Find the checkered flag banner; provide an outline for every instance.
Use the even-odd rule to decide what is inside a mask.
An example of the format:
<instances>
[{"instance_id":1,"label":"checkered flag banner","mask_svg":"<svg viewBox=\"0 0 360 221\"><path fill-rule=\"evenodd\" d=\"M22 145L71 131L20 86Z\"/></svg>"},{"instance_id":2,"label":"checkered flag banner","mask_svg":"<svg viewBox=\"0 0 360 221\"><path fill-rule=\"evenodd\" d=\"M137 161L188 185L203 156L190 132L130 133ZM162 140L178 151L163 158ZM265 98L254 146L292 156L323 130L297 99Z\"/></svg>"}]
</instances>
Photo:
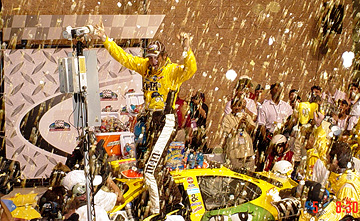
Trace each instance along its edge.
<instances>
[{"instance_id":1,"label":"checkered flag banner","mask_svg":"<svg viewBox=\"0 0 360 221\"><path fill-rule=\"evenodd\" d=\"M102 20L105 28L106 33L108 33L109 37L116 39L149 39L153 38L163 20L166 15L14 15L10 16L4 16L3 40L8 41L15 37L19 40L47 40L64 39L61 34L67 26L75 27L79 27L98 24L100 20Z\"/></svg>"}]
</instances>

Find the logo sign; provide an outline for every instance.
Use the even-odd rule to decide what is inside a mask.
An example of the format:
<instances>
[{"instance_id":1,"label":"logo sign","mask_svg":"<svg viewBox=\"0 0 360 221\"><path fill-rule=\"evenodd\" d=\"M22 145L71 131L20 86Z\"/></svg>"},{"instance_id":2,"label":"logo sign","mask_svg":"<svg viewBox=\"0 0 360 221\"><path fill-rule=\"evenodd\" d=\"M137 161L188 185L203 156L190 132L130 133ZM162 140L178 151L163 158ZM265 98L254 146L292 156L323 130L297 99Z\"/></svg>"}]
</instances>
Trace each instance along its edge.
<instances>
[{"instance_id":1,"label":"logo sign","mask_svg":"<svg viewBox=\"0 0 360 221\"><path fill-rule=\"evenodd\" d=\"M192 177L188 177L187 180L188 183L191 184L194 182L193 178Z\"/></svg>"},{"instance_id":2,"label":"logo sign","mask_svg":"<svg viewBox=\"0 0 360 221\"><path fill-rule=\"evenodd\" d=\"M304 108L302 111L303 115L306 117L310 116L309 115L310 109L308 108Z\"/></svg>"},{"instance_id":3,"label":"logo sign","mask_svg":"<svg viewBox=\"0 0 360 221\"><path fill-rule=\"evenodd\" d=\"M193 189L188 189L187 191L188 195L197 194L195 193L200 193L200 192L199 188L191 188Z\"/></svg>"},{"instance_id":4,"label":"logo sign","mask_svg":"<svg viewBox=\"0 0 360 221\"><path fill-rule=\"evenodd\" d=\"M190 197L191 201L191 202L195 202L198 201L198 196L195 195L197 194L191 194L191 199Z\"/></svg>"},{"instance_id":5,"label":"logo sign","mask_svg":"<svg viewBox=\"0 0 360 221\"><path fill-rule=\"evenodd\" d=\"M201 206L199 206L193 209L193 213L195 213L200 210L204 208Z\"/></svg>"},{"instance_id":6,"label":"logo sign","mask_svg":"<svg viewBox=\"0 0 360 221\"><path fill-rule=\"evenodd\" d=\"M49 127L49 131L70 131L70 124L66 122L63 120L54 120L56 121L52 123Z\"/></svg>"},{"instance_id":7,"label":"logo sign","mask_svg":"<svg viewBox=\"0 0 360 221\"><path fill-rule=\"evenodd\" d=\"M105 100L111 101L118 100L118 95L114 92L108 89L104 90L100 93L100 100L104 101Z\"/></svg>"},{"instance_id":8,"label":"logo sign","mask_svg":"<svg viewBox=\"0 0 360 221\"><path fill-rule=\"evenodd\" d=\"M188 188L195 188L195 184L190 184L189 183Z\"/></svg>"},{"instance_id":9,"label":"logo sign","mask_svg":"<svg viewBox=\"0 0 360 221\"><path fill-rule=\"evenodd\" d=\"M194 202L196 203L191 203L191 207L197 206L201 205L201 202Z\"/></svg>"}]
</instances>

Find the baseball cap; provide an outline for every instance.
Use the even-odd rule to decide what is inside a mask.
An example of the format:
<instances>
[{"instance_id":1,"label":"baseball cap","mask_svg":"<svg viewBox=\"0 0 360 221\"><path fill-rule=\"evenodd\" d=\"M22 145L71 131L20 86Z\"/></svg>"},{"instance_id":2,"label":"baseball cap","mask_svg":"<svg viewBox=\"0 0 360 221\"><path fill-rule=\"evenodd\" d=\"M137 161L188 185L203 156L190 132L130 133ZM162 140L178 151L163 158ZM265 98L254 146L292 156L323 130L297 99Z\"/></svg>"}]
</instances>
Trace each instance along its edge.
<instances>
[{"instance_id":1,"label":"baseball cap","mask_svg":"<svg viewBox=\"0 0 360 221\"><path fill-rule=\"evenodd\" d=\"M72 190L75 185L78 184L86 184L86 180L84 172L84 170L74 170L70 172L63 178L62 183L62 185L68 190ZM96 186L102 183L102 177L96 174L93 180L93 185Z\"/></svg>"},{"instance_id":2,"label":"baseball cap","mask_svg":"<svg viewBox=\"0 0 360 221\"><path fill-rule=\"evenodd\" d=\"M165 53L165 47L160 41L156 41L154 42L153 42L148 45L146 49L146 53L145 56L148 57L156 57L160 55L160 53Z\"/></svg>"},{"instance_id":3,"label":"baseball cap","mask_svg":"<svg viewBox=\"0 0 360 221\"><path fill-rule=\"evenodd\" d=\"M279 134L275 135L272 139L270 143L272 145L277 145L282 143L286 143L287 142L287 138L283 135L282 134Z\"/></svg>"}]
</instances>

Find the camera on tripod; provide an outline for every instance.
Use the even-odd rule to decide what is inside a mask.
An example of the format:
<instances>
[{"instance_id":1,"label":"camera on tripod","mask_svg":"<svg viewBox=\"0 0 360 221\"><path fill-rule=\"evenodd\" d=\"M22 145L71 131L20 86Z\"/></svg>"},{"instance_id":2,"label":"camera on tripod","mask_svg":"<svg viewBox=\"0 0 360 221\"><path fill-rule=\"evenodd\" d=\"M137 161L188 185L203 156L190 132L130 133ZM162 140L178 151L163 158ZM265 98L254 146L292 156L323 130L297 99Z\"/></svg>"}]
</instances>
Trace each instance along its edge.
<instances>
[{"instance_id":1,"label":"camera on tripod","mask_svg":"<svg viewBox=\"0 0 360 221\"><path fill-rule=\"evenodd\" d=\"M87 35L90 34L95 34L95 29L91 24L83 27L74 27L68 26L63 32L63 37L69 40L74 40L77 42L73 44L73 52L67 52L68 57L59 58L58 63L60 90L61 93L73 93L74 95L73 99L74 113L74 125L78 128L83 128L89 126L100 126L101 122L101 117L100 98L97 61L97 50L82 50L87 47L88 40ZM79 117L83 109L84 107L86 111L87 116ZM85 103L87 107L85 108Z\"/></svg>"},{"instance_id":2,"label":"camera on tripod","mask_svg":"<svg viewBox=\"0 0 360 221\"><path fill-rule=\"evenodd\" d=\"M74 39L78 37L81 37L87 34L94 34L95 30L93 26L91 25L86 25L88 26L80 27L75 27L67 26L65 31L63 31L63 37L66 39L70 40Z\"/></svg>"}]
</instances>

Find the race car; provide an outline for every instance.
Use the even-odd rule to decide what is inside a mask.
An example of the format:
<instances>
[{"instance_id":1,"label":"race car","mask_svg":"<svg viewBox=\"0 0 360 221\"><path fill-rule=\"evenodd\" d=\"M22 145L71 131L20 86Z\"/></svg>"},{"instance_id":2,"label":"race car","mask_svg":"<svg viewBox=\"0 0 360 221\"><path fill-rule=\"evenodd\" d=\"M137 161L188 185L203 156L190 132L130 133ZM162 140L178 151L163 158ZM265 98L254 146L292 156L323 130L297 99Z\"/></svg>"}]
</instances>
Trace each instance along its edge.
<instances>
[{"instance_id":1,"label":"race car","mask_svg":"<svg viewBox=\"0 0 360 221\"><path fill-rule=\"evenodd\" d=\"M281 199L278 194L281 190L294 188L298 184L287 177L278 176L273 174L268 176L246 170L233 171L225 167L220 168L196 169L192 169L177 171L172 171L171 174L182 193L183 199L184 211L182 215L185 220L191 220L195 221L206 220L278 220L286 218L297 217L299 214L299 206L300 202L294 198L289 198ZM130 202L139 202L139 198L143 198L146 188L142 177L131 179L118 179L118 182L125 184L127 190L124 194L125 202L121 205L116 206L110 214L113 220L127 220L125 216L132 217L128 220L156 220L151 218L151 216L147 217L147 209L137 213L133 210L129 214L129 206L136 206ZM120 214L124 219L114 218ZM124 211L126 207L126 214Z\"/></svg>"}]
</instances>

